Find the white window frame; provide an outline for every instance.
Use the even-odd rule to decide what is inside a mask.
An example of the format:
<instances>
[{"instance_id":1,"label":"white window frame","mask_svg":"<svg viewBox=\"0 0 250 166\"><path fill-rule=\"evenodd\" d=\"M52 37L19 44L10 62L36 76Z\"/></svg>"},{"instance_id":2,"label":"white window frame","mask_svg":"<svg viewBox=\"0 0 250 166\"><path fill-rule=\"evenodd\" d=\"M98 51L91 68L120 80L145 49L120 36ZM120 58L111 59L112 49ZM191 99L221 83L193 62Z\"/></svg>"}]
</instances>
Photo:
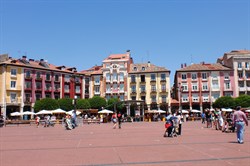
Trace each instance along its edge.
<instances>
[{"instance_id":1,"label":"white window frame","mask_svg":"<svg viewBox=\"0 0 250 166\"><path fill-rule=\"evenodd\" d=\"M16 77L17 75L17 69L13 68L11 68L11 77Z\"/></svg>"},{"instance_id":2,"label":"white window frame","mask_svg":"<svg viewBox=\"0 0 250 166\"><path fill-rule=\"evenodd\" d=\"M183 74L185 73L181 74L182 81L183 80L187 80L187 74Z\"/></svg>"},{"instance_id":3,"label":"white window frame","mask_svg":"<svg viewBox=\"0 0 250 166\"><path fill-rule=\"evenodd\" d=\"M12 89L16 89L16 81L11 81L10 84L10 88Z\"/></svg>"},{"instance_id":4,"label":"white window frame","mask_svg":"<svg viewBox=\"0 0 250 166\"><path fill-rule=\"evenodd\" d=\"M191 73L191 79L193 80L197 80L197 73Z\"/></svg>"}]
</instances>

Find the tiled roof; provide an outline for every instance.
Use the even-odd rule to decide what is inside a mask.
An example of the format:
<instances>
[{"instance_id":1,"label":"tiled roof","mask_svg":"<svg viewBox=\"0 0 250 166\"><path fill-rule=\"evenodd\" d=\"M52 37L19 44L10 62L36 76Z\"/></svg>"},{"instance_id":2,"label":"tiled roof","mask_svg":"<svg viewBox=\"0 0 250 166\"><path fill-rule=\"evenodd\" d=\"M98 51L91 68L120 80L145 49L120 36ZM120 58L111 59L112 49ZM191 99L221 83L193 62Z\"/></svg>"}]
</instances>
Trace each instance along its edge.
<instances>
[{"instance_id":1,"label":"tiled roof","mask_svg":"<svg viewBox=\"0 0 250 166\"><path fill-rule=\"evenodd\" d=\"M180 69L176 71L178 72L179 71L211 71L226 70L233 70L229 68L222 65L218 63L212 64L207 64L203 63L205 64L193 64L186 67Z\"/></svg>"},{"instance_id":2,"label":"tiled roof","mask_svg":"<svg viewBox=\"0 0 250 166\"><path fill-rule=\"evenodd\" d=\"M113 54L109 55L106 59L105 58L103 62L105 62L115 60L129 60L130 56L130 54L128 53L124 53L126 54Z\"/></svg>"},{"instance_id":3,"label":"tiled roof","mask_svg":"<svg viewBox=\"0 0 250 166\"><path fill-rule=\"evenodd\" d=\"M234 50L229 53L224 53L227 54L250 54L250 50Z\"/></svg>"},{"instance_id":4,"label":"tiled roof","mask_svg":"<svg viewBox=\"0 0 250 166\"><path fill-rule=\"evenodd\" d=\"M139 64L131 64L130 66L129 73L142 73L157 72L170 72L169 70L163 67L160 67L153 64L147 63L143 63Z\"/></svg>"},{"instance_id":5,"label":"tiled roof","mask_svg":"<svg viewBox=\"0 0 250 166\"><path fill-rule=\"evenodd\" d=\"M9 58L8 60L0 63L1 64L7 64L17 66L30 68L34 68L44 70L51 70L60 72L69 73L75 73L74 70L76 71L76 68L74 67L65 67L66 68L63 70L61 70L60 67L64 67L64 66L56 66L52 64L50 64L46 61L32 60L21 59Z\"/></svg>"},{"instance_id":6,"label":"tiled roof","mask_svg":"<svg viewBox=\"0 0 250 166\"><path fill-rule=\"evenodd\" d=\"M91 68L86 70L80 71L80 73L90 75L94 75L97 74L95 75L99 74L97 75L102 74L102 66L94 66L92 67Z\"/></svg>"}]
</instances>

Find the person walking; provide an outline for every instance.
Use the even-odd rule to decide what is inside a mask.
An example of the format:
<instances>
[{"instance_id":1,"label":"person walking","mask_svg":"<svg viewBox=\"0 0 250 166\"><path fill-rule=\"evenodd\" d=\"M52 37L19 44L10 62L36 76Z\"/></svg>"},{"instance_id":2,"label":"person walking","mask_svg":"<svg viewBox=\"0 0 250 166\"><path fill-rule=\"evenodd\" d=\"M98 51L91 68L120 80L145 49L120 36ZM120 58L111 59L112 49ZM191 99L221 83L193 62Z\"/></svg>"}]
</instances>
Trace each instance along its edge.
<instances>
[{"instance_id":1,"label":"person walking","mask_svg":"<svg viewBox=\"0 0 250 166\"><path fill-rule=\"evenodd\" d=\"M120 130L121 128L122 118L122 114L119 112L117 116L118 118L118 124Z\"/></svg>"},{"instance_id":2,"label":"person walking","mask_svg":"<svg viewBox=\"0 0 250 166\"><path fill-rule=\"evenodd\" d=\"M114 130L116 128L117 122L116 114L115 112L112 116L113 128Z\"/></svg>"},{"instance_id":3,"label":"person walking","mask_svg":"<svg viewBox=\"0 0 250 166\"><path fill-rule=\"evenodd\" d=\"M243 141L244 135L244 131L245 123L247 127L248 125L248 121L246 116L244 112L241 111L241 107L239 106L237 106L236 110L233 115L233 124L234 122L236 129L237 127L237 133L236 131L237 137L237 139L238 143L242 144L245 142Z\"/></svg>"},{"instance_id":4,"label":"person walking","mask_svg":"<svg viewBox=\"0 0 250 166\"><path fill-rule=\"evenodd\" d=\"M182 112L178 112L177 119L178 117L178 135L181 135L182 127L181 113Z\"/></svg>"},{"instance_id":5,"label":"person walking","mask_svg":"<svg viewBox=\"0 0 250 166\"><path fill-rule=\"evenodd\" d=\"M40 122L40 117L37 115L35 119L36 125L38 129Z\"/></svg>"}]
</instances>

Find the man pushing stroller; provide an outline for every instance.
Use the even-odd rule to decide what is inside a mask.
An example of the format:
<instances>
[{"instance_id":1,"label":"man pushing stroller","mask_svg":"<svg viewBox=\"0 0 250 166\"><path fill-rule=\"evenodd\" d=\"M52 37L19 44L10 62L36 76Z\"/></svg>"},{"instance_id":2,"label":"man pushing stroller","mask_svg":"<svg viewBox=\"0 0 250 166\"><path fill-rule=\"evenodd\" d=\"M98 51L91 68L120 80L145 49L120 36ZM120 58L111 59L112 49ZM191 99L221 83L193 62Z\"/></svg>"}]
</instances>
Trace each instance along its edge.
<instances>
[{"instance_id":1,"label":"man pushing stroller","mask_svg":"<svg viewBox=\"0 0 250 166\"><path fill-rule=\"evenodd\" d=\"M178 117L170 114L166 117L165 129L166 128L165 132L164 133L164 137L177 137L178 129Z\"/></svg>"}]
</instances>

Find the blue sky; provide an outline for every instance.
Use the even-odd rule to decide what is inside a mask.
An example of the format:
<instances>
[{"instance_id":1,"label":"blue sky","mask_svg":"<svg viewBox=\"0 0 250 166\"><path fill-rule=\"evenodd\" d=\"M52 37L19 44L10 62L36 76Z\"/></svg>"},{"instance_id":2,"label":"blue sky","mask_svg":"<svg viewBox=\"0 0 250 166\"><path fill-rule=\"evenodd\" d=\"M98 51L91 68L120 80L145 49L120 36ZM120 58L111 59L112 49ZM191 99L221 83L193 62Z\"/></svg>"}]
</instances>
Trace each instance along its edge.
<instances>
[{"instance_id":1,"label":"blue sky","mask_svg":"<svg viewBox=\"0 0 250 166\"><path fill-rule=\"evenodd\" d=\"M100 65L103 59L107 57L110 53L125 53L129 48L135 63L140 63L149 61L156 65L165 67L171 71L171 83L176 69L180 69L181 63L199 63L203 61L210 63L214 63L218 57L222 56L226 52L239 49L250 49L250 0L0 0L0 54L8 53L13 57L18 58L24 55L32 59L46 59L50 63L57 65L64 65L73 67L77 67L78 71L90 68L95 64Z\"/></svg>"}]
</instances>

